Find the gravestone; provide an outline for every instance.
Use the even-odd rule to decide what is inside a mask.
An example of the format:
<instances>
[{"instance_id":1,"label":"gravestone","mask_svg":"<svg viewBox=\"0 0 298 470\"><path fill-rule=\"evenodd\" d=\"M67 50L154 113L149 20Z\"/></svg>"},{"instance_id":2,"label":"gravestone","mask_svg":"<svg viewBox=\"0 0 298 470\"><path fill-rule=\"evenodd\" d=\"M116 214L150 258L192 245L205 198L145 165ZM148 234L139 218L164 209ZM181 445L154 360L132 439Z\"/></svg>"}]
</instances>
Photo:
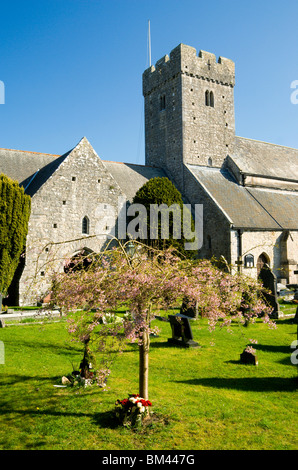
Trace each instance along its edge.
<instances>
[{"instance_id":1,"label":"gravestone","mask_svg":"<svg viewBox=\"0 0 298 470\"><path fill-rule=\"evenodd\" d=\"M268 264L264 264L261 270L258 278L262 283L264 288L271 292L267 293L264 293L264 295L266 302L273 310L270 316L274 319L278 319L280 311L279 304L277 298L277 284L276 277L270 268Z\"/></svg>"},{"instance_id":2,"label":"gravestone","mask_svg":"<svg viewBox=\"0 0 298 470\"><path fill-rule=\"evenodd\" d=\"M297 305L296 310L295 316L293 320L293 323L298 325L298 291L295 291L293 303L295 304L293 305ZM298 330L297 331L298 333Z\"/></svg>"},{"instance_id":3,"label":"gravestone","mask_svg":"<svg viewBox=\"0 0 298 470\"><path fill-rule=\"evenodd\" d=\"M293 320L293 323L298 325L298 304L297 306L295 316Z\"/></svg>"},{"instance_id":4,"label":"gravestone","mask_svg":"<svg viewBox=\"0 0 298 470\"><path fill-rule=\"evenodd\" d=\"M170 323L172 331L172 338L168 338L168 342L172 345L188 348L198 347L200 345L194 341L189 319L186 315L178 314L176 315L170 315L168 316Z\"/></svg>"},{"instance_id":5,"label":"gravestone","mask_svg":"<svg viewBox=\"0 0 298 470\"><path fill-rule=\"evenodd\" d=\"M258 365L258 360L256 356L252 353L245 350L240 354L240 362L243 364L249 364Z\"/></svg>"},{"instance_id":6,"label":"gravestone","mask_svg":"<svg viewBox=\"0 0 298 470\"><path fill-rule=\"evenodd\" d=\"M5 321L2 319L0 319L0 328L4 328L5 326Z\"/></svg>"},{"instance_id":7,"label":"gravestone","mask_svg":"<svg viewBox=\"0 0 298 470\"><path fill-rule=\"evenodd\" d=\"M183 315L193 318L198 318L198 302L195 302L195 305L189 305L188 301L186 300L187 299L183 300L180 310L180 314Z\"/></svg>"}]
</instances>

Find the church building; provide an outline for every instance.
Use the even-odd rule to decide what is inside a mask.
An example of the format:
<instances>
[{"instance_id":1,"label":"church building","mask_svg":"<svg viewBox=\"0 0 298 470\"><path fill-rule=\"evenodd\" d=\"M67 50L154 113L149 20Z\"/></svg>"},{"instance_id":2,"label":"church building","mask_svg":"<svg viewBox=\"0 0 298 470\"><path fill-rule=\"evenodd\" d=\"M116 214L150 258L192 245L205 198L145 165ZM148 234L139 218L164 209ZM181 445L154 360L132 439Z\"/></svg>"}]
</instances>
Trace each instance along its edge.
<instances>
[{"instance_id":1,"label":"church building","mask_svg":"<svg viewBox=\"0 0 298 470\"><path fill-rule=\"evenodd\" d=\"M18 181L32 198L32 207L25 255L21 262L10 292L10 303L24 305L43 300L49 291L53 272L65 269L65 264L80 252L99 252L107 243L109 233L118 236L114 215L120 213L119 201L131 202L136 191L151 178L167 176L181 192L185 202L192 205L199 204L203 205L203 243L197 254L199 258L223 257L246 274L256 277L264 263L268 263L278 280L288 284L298 284L298 252L298 150L236 136L234 106L235 66L231 60L203 51L198 52L192 47L181 44L143 73L143 91L145 106L145 165L111 162L101 159L85 137L71 150L62 156L4 149L0 149L0 172Z\"/></svg>"}]
</instances>

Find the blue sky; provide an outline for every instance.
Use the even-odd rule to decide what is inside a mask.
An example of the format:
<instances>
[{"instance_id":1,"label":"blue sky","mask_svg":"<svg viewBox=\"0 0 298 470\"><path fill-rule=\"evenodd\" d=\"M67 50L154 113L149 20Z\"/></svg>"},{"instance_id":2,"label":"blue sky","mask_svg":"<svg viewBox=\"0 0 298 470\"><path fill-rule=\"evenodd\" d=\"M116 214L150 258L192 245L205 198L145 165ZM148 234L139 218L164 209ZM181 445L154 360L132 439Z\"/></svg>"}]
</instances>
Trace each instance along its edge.
<instances>
[{"instance_id":1,"label":"blue sky","mask_svg":"<svg viewBox=\"0 0 298 470\"><path fill-rule=\"evenodd\" d=\"M144 135L142 81L142 73L148 66L148 19L151 24L152 64L181 43L234 60L236 65L235 110L237 135L298 148L298 106L291 103L291 82L298 79L298 0L251 0L247 2L237 0L214 0L210 2L194 0L0 0L0 79L5 85L5 104L0 105L0 147L61 154L73 147L83 136L87 137L102 159L144 164Z\"/></svg>"}]
</instances>

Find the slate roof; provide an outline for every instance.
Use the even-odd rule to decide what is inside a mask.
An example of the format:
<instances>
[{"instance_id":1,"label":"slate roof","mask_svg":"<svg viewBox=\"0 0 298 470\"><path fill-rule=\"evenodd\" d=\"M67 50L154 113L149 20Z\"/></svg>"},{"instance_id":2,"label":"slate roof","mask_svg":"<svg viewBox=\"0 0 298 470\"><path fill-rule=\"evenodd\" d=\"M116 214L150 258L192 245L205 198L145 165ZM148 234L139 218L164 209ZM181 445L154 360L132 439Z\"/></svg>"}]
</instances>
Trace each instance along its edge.
<instances>
[{"instance_id":1,"label":"slate roof","mask_svg":"<svg viewBox=\"0 0 298 470\"><path fill-rule=\"evenodd\" d=\"M280 191L252 188L247 188L247 191L251 194L276 221L282 228L292 230L298 230L298 192Z\"/></svg>"},{"instance_id":2,"label":"slate roof","mask_svg":"<svg viewBox=\"0 0 298 470\"><path fill-rule=\"evenodd\" d=\"M26 193L32 197L56 170L63 161L69 154L71 150L63 155L56 158L42 168L30 178L25 181L23 185Z\"/></svg>"},{"instance_id":3,"label":"slate roof","mask_svg":"<svg viewBox=\"0 0 298 470\"><path fill-rule=\"evenodd\" d=\"M212 198L228 219L233 227L256 230L279 230L283 229L298 230L298 219L297 215L298 199L298 192L251 187L246 187L239 185L227 168L220 169L190 165L186 166L207 194ZM248 174L256 174L278 178L283 178L298 181L298 150L273 145L237 137L237 155L233 159L241 171ZM0 149L0 171L19 182L31 196L45 183L72 150L61 156L48 154L5 149ZM167 176L163 169L141 165L121 163L101 160L103 164L113 177L130 202L139 188L151 178Z\"/></svg>"},{"instance_id":4,"label":"slate roof","mask_svg":"<svg viewBox=\"0 0 298 470\"><path fill-rule=\"evenodd\" d=\"M291 148L254 140L241 137L235 137L235 147L233 155L230 156L234 162L242 173L250 175L266 176L277 179L283 179L289 181L298 181L298 150Z\"/></svg>"},{"instance_id":5,"label":"slate roof","mask_svg":"<svg viewBox=\"0 0 298 470\"><path fill-rule=\"evenodd\" d=\"M4 173L11 178L18 181L20 185L24 187L27 194L33 196L38 190L56 170L59 166L72 150L60 156L56 155L7 149L0 149L0 173ZM101 160L102 162L114 178L130 202L139 188L150 179L157 176L162 177L167 176L162 169L146 166L134 164L128 164Z\"/></svg>"},{"instance_id":6,"label":"slate roof","mask_svg":"<svg viewBox=\"0 0 298 470\"><path fill-rule=\"evenodd\" d=\"M60 156L56 155L26 151L7 149L0 149L0 173L4 173L9 177L18 181L20 185L26 188L30 182L35 180L35 187L37 187L37 182L42 175L43 183L50 175L53 169L57 164ZM30 189L30 196L34 193ZM40 181L39 187L41 186L42 182ZM34 189L30 184L31 188Z\"/></svg>"},{"instance_id":7,"label":"slate roof","mask_svg":"<svg viewBox=\"0 0 298 470\"><path fill-rule=\"evenodd\" d=\"M227 170L203 167L192 165L187 165L188 168L205 191L215 202L225 215L234 228L240 228L256 230L276 230L287 229L298 230L298 225L297 209L298 205L298 193L294 192L265 189L250 188L239 185Z\"/></svg>"},{"instance_id":8,"label":"slate roof","mask_svg":"<svg viewBox=\"0 0 298 470\"><path fill-rule=\"evenodd\" d=\"M102 161L102 162L110 173L114 178L127 198L127 200L131 202L138 189L142 187L149 179L156 177L165 177L166 175L162 169L153 167L134 164L121 163L108 161Z\"/></svg>"}]
</instances>

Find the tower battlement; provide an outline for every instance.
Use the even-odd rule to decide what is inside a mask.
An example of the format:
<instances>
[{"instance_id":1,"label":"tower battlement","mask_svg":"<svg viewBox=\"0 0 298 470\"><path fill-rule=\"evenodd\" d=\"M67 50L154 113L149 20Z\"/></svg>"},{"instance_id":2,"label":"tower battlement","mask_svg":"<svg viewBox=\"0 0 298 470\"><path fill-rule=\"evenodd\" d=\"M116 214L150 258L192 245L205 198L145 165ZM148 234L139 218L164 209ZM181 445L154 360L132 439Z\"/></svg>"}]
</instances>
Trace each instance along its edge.
<instances>
[{"instance_id":1,"label":"tower battlement","mask_svg":"<svg viewBox=\"0 0 298 470\"><path fill-rule=\"evenodd\" d=\"M181 44L163 57L143 73L143 90L145 110L145 146L146 164L167 169L174 181L183 191L184 179L184 165L189 164L203 166L221 167L227 155L232 153L235 136L234 101L235 67L234 61L221 57L217 60L215 55L201 50L198 54L195 48Z\"/></svg>"},{"instance_id":2,"label":"tower battlement","mask_svg":"<svg viewBox=\"0 0 298 470\"><path fill-rule=\"evenodd\" d=\"M161 84L173 79L179 75L184 75L232 87L235 85L235 65L233 61L229 59L220 56L217 61L215 54L200 50L198 54L195 48L182 44L180 44L171 51L170 55L166 55L157 61L155 65L148 68L143 74L143 95L146 96L153 90L161 86Z\"/></svg>"}]
</instances>

